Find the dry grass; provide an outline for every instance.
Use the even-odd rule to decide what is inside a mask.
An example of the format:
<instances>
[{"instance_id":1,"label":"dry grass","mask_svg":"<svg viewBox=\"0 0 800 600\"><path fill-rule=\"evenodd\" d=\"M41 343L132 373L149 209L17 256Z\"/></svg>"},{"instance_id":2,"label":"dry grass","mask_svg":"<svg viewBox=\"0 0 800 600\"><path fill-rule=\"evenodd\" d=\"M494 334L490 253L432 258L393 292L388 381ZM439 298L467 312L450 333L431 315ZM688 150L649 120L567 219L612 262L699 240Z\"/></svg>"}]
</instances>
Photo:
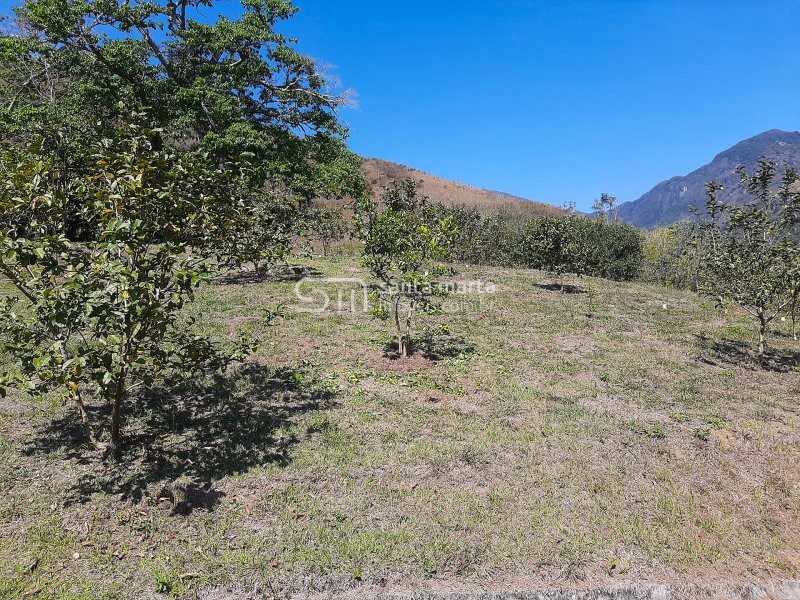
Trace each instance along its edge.
<instances>
[{"instance_id":1,"label":"dry grass","mask_svg":"<svg viewBox=\"0 0 800 600\"><path fill-rule=\"evenodd\" d=\"M210 286L193 310L217 337L245 331L262 339L260 352L246 368L214 380L164 388L136 405L126 430L137 442L123 465L101 463L81 444L80 429L68 407L35 406L19 397L4 400L0 418L0 595L75 598L159 596L155 589L189 598L206 585L246 581L259 583L265 595L361 590L484 585L502 587L615 586L633 582L729 582L795 578L800 568L800 384L796 343L776 330L772 360L762 367L748 353L752 326L735 315L721 314L694 294L646 285L587 279L575 282L583 293L564 294L537 286L548 281L538 271L465 269L459 277L495 282L496 294L465 298L467 311L428 319L432 325L445 321L466 344L430 348L445 356L436 362L418 356L405 363L383 357L389 326L362 313L288 314L286 319L268 327L259 318L262 308L293 300L293 281ZM364 276L351 260L314 262L321 274L342 277ZM148 437L146 423L161 435Z\"/></svg>"},{"instance_id":2,"label":"dry grass","mask_svg":"<svg viewBox=\"0 0 800 600\"><path fill-rule=\"evenodd\" d=\"M406 166L379 159L364 159L361 168L362 175L376 197L380 196L382 189L392 180L412 179L418 182L421 193L447 205L464 205L486 213L503 213L531 217L535 216L564 214L564 210L546 203L528 200L498 192L487 190L440 178Z\"/></svg>"}]
</instances>

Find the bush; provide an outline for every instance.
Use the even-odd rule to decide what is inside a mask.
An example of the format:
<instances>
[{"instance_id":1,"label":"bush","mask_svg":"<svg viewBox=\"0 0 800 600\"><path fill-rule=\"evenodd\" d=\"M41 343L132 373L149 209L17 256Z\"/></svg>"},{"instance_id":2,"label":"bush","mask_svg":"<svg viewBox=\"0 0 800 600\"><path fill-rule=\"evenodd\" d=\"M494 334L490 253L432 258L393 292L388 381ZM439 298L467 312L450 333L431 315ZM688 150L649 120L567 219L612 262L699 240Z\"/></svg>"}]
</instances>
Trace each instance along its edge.
<instances>
[{"instance_id":1,"label":"bush","mask_svg":"<svg viewBox=\"0 0 800 600\"><path fill-rule=\"evenodd\" d=\"M479 264L542 269L560 276L567 274L588 275L620 280L633 279L638 275L642 261L642 235L635 227L602 220L591 220L576 216L543 216L524 221L508 215L482 215L476 210L463 207L449 209L458 230L454 259L458 261Z\"/></svg>"},{"instance_id":2,"label":"bush","mask_svg":"<svg viewBox=\"0 0 800 600\"><path fill-rule=\"evenodd\" d=\"M243 356L252 346L246 341L227 349L204 336L180 315L182 307L193 299L196 288L209 277L220 239L232 233L227 227L237 216L228 174L202 156L189 156L152 148L150 131L140 131L133 126L114 140L103 140L95 146L93 171L82 177L64 178L56 159L39 144L26 151L0 147L0 272L16 289L17 295L0 298L0 350L9 352L14 362L14 371L0 375L0 396L7 387L16 387L39 399L52 394L74 404L92 445L98 450L118 452L121 444L123 411L137 393L163 378L214 371ZM103 405L112 407L107 436L93 425ZM74 240L67 236L70 220L84 224L87 240Z\"/></svg>"},{"instance_id":3,"label":"bush","mask_svg":"<svg viewBox=\"0 0 800 600\"><path fill-rule=\"evenodd\" d=\"M572 218L578 229L583 229L584 233L581 237L585 263L583 267L585 274L616 280L631 280L638 277L641 268L643 253L642 249L643 237L640 231L635 227L614 222L607 222Z\"/></svg>"},{"instance_id":4,"label":"bush","mask_svg":"<svg viewBox=\"0 0 800 600\"><path fill-rule=\"evenodd\" d=\"M363 198L357 207L357 234L364 244L362 262L381 284L380 297L391 306L396 333L399 355L405 359L411 350L412 338L412 318L416 312L437 310L436 298L447 294L447 287L439 285L438 278L447 271L440 261L451 258L451 250L456 237L454 221L445 207L418 193L416 183L410 179L400 182L392 182L385 188L379 204L368 198Z\"/></svg>"},{"instance_id":5,"label":"bush","mask_svg":"<svg viewBox=\"0 0 800 600\"><path fill-rule=\"evenodd\" d=\"M694 234L694 226L690 224L679 224L668 227L657 229L649 232L645 235L643 243L643 258L640 273L640 278L645 281L662 284L679 288L688 288L697 291L698 283L699 254L697 250L697 240Z\"/></svg>"},{"instance_id":6,"label":"bush","mask_svg":"<svg viewBox=\"0 0 800 600\"><path fill-rule=\"evenodd\" d=\"M531 220L526 224L519 247L521 252L520 262L528 267L542 269L560 276L565 274L588 275L618 280L629 280L637 276L641 262L642 252L642 235L633 227L616 223L571 216L566 218L548 216Z\"/></svg>"},{"instance_id":7,"label":"bush","mask_svg":"<svg viewBox=\"0 0 800 600\"><path fill-rule=\"evenodd\" d=\"M566 219L554 217L544 217L531 220L526 223L518 246L519 262L526 267L540 269L562 276L566 273L584 274L586 248L581 244L580 228L575 217L570 217Z\"/></svg>"},{"instance_id":8,"label":"bush","mask_svg":"<svg viewBox=\"0 0 800 600\"><path fill-rule=\"evenodd\" d=\"M458 230L453 253L453 260L466 263L505 266L514 266L517 262L516 245L520 234L521 224L518 218L503 214L482 215L477 209L461 206L447 208Z\"/></svg>"}]
</instances>

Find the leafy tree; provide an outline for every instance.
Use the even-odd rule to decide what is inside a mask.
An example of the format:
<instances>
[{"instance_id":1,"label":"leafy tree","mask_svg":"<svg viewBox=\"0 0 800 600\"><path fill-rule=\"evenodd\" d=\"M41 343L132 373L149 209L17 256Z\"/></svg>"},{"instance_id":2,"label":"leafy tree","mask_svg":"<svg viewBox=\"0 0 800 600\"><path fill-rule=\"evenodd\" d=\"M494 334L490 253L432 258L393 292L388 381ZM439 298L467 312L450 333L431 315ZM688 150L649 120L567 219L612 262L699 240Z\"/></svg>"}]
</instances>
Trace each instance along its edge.
<instances>
[{"instance_id":1,"label":"leafy tree","mask_svg":"<svg viewBox=\"0 0 800 600\"><path fill-rule=\"evenodd\" d=\"M562 209L571 215L576 213L576 207L577 205L575 201L565 201L562 205Z\"/></svg>"},{"instance_id":2,"label":"leafy tree","mask_svg":"<svg viewBox=\"0 0 800 600\"><path fill-rule=\"evenodd\" d=\"M584 274L616 280L630 280L636 278L640 273L643 257L643 236L636 227L616 222L606 222L598 220L579 219L572 221L573 226L579 231L580 253Z\"/></svg>"},{"instance_id":3,"label":"leafy tree","mask_svg":"<svg viewBox=\"0 0 800 600\"><path fill-rule=\"evenodd\" d=\"M530 220L523 227L519 244L519 263L528 267L545 270L557 276L563 285L564 275L571 274L578 276L589 275L620 280L632 279L638 274L642 257L642 237L636 228L618 223L587 219L575 215L566 217L545 216Z\"/></svg>"},{"instance_id":4,"label":"leafy tree","mask_svg":"<svg viewBox=\"0 0 800 600\"><path fill-rule=\"evenodd\" d=\"M595 212L598 218L603 219L607 221L611 221L613 215L613 220L617 221L617 216L614 210L617 205L617 201L616 197L604 192L601 195L599 199L595 199L592 208Z\"/></svg>"},{"instance_id":5,"label":"leafy tree","mask_svg":"<svg viewBox=\"0 0 800 600\"><path fill-rule=\"evenodd\" d=\"M3 107L10 128L25 135L51 115L51 122L62 123L68 115L90 130L110 132L126 119L121 107L148 107L154 133L181 147L201 145L209 152L237 156L244 151L253 152L267 175L313 198L324 188L334 186L349 158L342 144L343 129L334 110L348 101L346 95L334 91L313 60L298 53L290 40L276 31L276 25L298 11L286 0L245 0L243 14L234 20L223 17L210 24L199 21L200 10L213 4L208 0L174 0L134 3L116 0L28 0L16 10L18 32L3 37L2 51L6 62L3 95L7 101Z\"/></svg>"},{"instance_id":6,"label":"leafy tree","mask_svg":"<svg viewBox=\"0 0 800 600\"><path fill-rule=\"evenodd\" d=\"M230 233L227 228L236 206L231 200L245 174L220 167L203 155L183 155L152 148L153 132L132 127L127 133L98 142L89 160L94 169L81 176L65 177L59 159L50 154L45 143L24 150L5 146L0 157L0 272L15 286L18 295L0 300L0 330L2 346L16 360L16 371L2 375L2 393L8 385L18 387L39 398L52 392L75 404L92 446L100 450L117 452L121 446L124 408L137 392L165 376L220 368L247 353L251 345L245 340L227 350L193 331L192 322L180 318L180 310L208 275L217 240ZM86 241L76 241L67 236L65 224L76 211L87 229ZM107 434L95 428L98 404L112 407Z\"/></svg>"},{"instance_id":7,"label":"leafy tree","mask_svg":"<svg viewBox=\"0 0 800 600\"><path fill-rule=\"evenodd\" d=\"M283 258L301 227L310 198L362 194L365 187L358 171L359 160L344 144L346 133L335 112L347 101L312 60L298 53L276 26L297 11L285 0L245 0L241 17L201 23L201 12L213 4L208 0L158 0L134 3L123 0L26 0L16 11L14 26L0 37L0 270L17 288L18 297L5 299L0 324L5 346L17 361L16 373L4 375L4 384L22 387L37 396L58 392L75 402L94 446L112 451L120 448L123 409L136 392L165 374L220 367L247 351L247 343L226 352L199 335L179 317L181 308L217 264L233 266L249 261L259 265ZM93 427L96 402L112 407L108 436ZM136 109L135 126L128 126L131 111Z\"/></svg>"},{"instance_id":8,"label":"leafy tree","mask_svg":"<svg viewBox=\"0 0 800 600\"><path fill-rule=\"evenodd\" d=\"M542 217L528 221L525 225L519 250L523 262L527 267L545 270L557 276L563 290L565 274L583 275L586 271L586 245L581 235L586 232L578 222L581 217Z\"/></svg>"},{"instance_id":9,"label":"leafy tree","mask_svg":"<svg viewBox=\"0 0 800 600\"><path fill-rule=\"evenodd\" d=\"M352 233L340 210L319 204L314 204L306 214L306 218L310 235L310 241L317 241L321 246L324 257L329 253L331 244L335 241L341 240Z\"/></svg>"},{"instance_id":10,"label":"leafy tree","mask_svg":"<svg viewBox=\"0 0 800 600\"><path fill-rule=\"evenodd\" d=\"M231 212L230 234L222 237L215 242L218 261L224 267L235 269L250 263L257 273L264 273L288 259L292 252L292 248L301 226L303 210L289 194L262 190L249 191L240 189L240 195L230 201L237 204L237 210Z\"/></svg>"},{"instance_id":11,"label":"leafy tree","mask_svg":"<svg viewBox=\"0 0 800 600\"><path fill-rule=\"evenodd\" d=\"M245 0L240 18L221 17L212 23L201 21L201 11L214 4L209 0L156 0L134 3L123 0L26 0L16 11L15 30L0 37L0 138L21 145L42 137L52 150L63 180L93 171L90 147L97 139L110 138L126 121L131 109L144 109L154 149L203 151L219 165L249 153L253 167L247 171L252 208L237 213L242 220L235 229L248 237L240 244L230 244L222 259L231 266L252 261L260 265L280 258L288 251L286 239L299 233L305 205L314 197L359 196L365 188L358 171L359 159L344 146L346 132L335 112L347 102L347 93L339 92L314 61L296 51L294 42L276 30L298 10L287 0ZM67 217L70 238L76 238L85 227L76 217Z\"/></svg>"},{"instance_id":12,"label":"leafy tree","mask_svg":"<svg viewBox=\"0 0 800 600\"><path fill-rule=\"evenodd\" d=\"M700 224L699 232L702 238L703 256L701 274L701 288L718 299L718 303L733 302L758 321L758 354L764 356L767 330L771 321L791 304L797 279L793 277L794 267L800 258L800 249L794 236L800 208L800 195L792 188L800 178L795 170L788 169L783 176L781 185L775 190L776 164L762 159L753 175L748 175L743 168L737 169L743 187L751 197L741 204L725 204L717 197L721 186L714 181L707 184L706 218Z\"/></svg>"},{"instance_id":13,"label":"leafy tree","mask_svg":"<svg viewBox=\"0 0 800 600\"><path fill-rule=\"evenodd\" d=\"M441 261L450 257L457 233L453 219L445 208L417 192L417 183L410 179L400 182L393 182L385 188L380 205L369 199L362 200L358 207L358 225L357 234L364 244L362 261L382 284L381 295L390 305L395 327L399 355L404 358L408 356L412 341L412 318L416 311L430 311L436 308L436 298L448 293L447 287L438 284L437 279L447 271Z\"/></svg>"},{"instance_id":14,"label":"leafy tree","mask_svg":"<svg viewBox=\"0 0 800 600\"><path fill-rule=\"evenodd\" d=\"M454 220L457 231L457 237L452 256L452 260L474 264L489 264L511 266L516 265L516 253L521 225L520 219L507 214L481 214L477 209L464 206L454 206L446 209Z\"/></svg>"}]
</instances>

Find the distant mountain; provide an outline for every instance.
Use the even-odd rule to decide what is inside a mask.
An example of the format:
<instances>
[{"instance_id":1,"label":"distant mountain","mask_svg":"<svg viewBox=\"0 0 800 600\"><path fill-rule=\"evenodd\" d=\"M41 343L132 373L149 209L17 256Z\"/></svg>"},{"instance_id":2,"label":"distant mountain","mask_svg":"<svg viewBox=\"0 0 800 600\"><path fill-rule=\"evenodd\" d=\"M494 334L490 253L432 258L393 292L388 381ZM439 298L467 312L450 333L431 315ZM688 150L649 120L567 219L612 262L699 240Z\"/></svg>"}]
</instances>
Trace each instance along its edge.
<instances>
[{"instance_id":1,"label":"distant mountain","mask_svg":"<svg viewBox=\"0 0 800 600\"><path fill-rule=\"evenodd\" d=\"M420 192L447 205L464 205L475 208L484 213L505 213L523 216L531 216L547 214L565 214L564 210L555 206L522 198L501 192L477 188L431 175L410 167L375 158L364 158L362 164L361 170L365 180L376 197L380 195L382 188L392 180L401 180L410 178L418 182Z\"/></svg>"},{"instance_id":2,"label":"distant mountain","mask_svg":"<svg viewBox=\"0 0 800 600\"><path fill-rule=\"evenodd\" d=\"M734 172L737 166L744 165L750 174L761 157L777 162L781 174L786 165L800 168L800 132L789 132L773 129L740 142L719 154L709 163L684 176L678 176L662 182L636 200L620 204L618 215L621 220L645 228L671 224L690 218L689 207L693 205L702 210L705 203L705 184L712 180L720 183L724 186L719 198L726 201L734 201L743 195L738 176Z\"/></svg>"}]
</instances>

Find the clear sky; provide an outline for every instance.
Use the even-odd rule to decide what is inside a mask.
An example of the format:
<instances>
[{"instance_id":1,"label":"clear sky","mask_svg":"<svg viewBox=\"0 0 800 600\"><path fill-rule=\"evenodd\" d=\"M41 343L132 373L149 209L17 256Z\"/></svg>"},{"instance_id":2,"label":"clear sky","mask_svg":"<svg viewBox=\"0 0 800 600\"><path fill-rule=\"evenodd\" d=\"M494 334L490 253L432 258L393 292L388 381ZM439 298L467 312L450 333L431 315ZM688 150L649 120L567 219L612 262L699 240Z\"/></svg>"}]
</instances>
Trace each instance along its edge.
<instances>
[{"instance_id":1,"label":"clear sky","mask_svg":"<svg viewBox=\"0 0 800 600\"><path fill-rule=\"evenodd\" d=\"M577 1L295 0L302 11L283 28L299 38L299 49L332 66L344 85L358 93L358 108L342 112L351 129L351 148L363 155L396 161L449 179L558 204L572 200L585 210L603 190L616 195L622 201L634 199L665 178L690 172L738 141L771 128L800 130L800 2L770 0L757 2Z\"/></svg>"},{"instance_id":2,"label":"clear sky","mask_svg":"<svg viewBox=\"0 0 800 600\"><path fill-rule=\"evenodd\" d=\"M281 29L299 40L298 49L331 66L343 85L356 91L358 106L341 112L351 131L350 146L361 155L396 161L446 178L556 204L573 201L583 210L602 192L613 193L620 201L633 200L663 179L691 171L736 142L771 128L800 130L800 0L722 1L459 0L294 0L302 11ZM236 0L217 4L231 15L238 13ZM3 14L18 2L0 0ZM210 17L218 9L202 9Z\"/></svg>"}]
</instances>

